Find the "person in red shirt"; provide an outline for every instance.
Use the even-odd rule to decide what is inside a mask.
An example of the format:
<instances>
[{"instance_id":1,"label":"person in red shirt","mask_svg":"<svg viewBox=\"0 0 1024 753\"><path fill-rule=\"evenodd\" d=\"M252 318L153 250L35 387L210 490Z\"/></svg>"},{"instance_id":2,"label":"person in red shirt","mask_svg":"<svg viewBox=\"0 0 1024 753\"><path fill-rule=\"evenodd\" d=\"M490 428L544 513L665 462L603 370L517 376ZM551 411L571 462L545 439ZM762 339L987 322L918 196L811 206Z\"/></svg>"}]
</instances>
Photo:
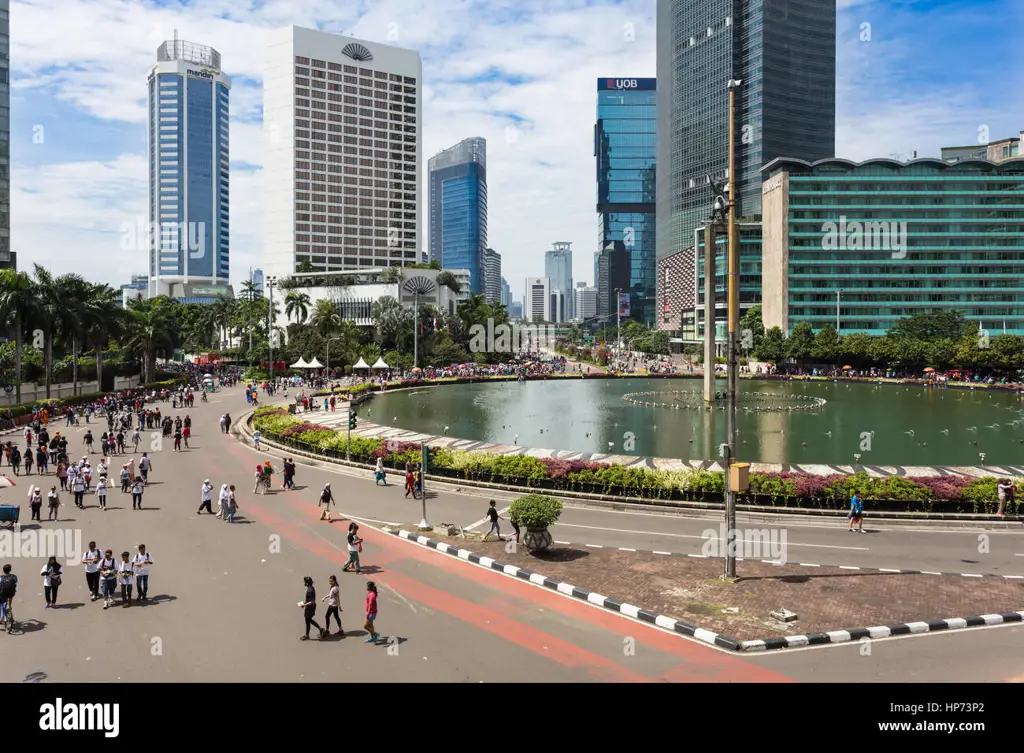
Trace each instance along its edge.
<instances>
[{"instance_id":1,"label":"person in red shirt","mask_svg":"<svg viewBox=\"0 0 1024 753\"><path fill-rule=\"evenodd\" d=\"M369 633L365 643L378 643L380 633L376 632L375 623L378 608L377 601L377 589L374 582L371 581L367 582L367 593L365 601L366 620L363 628Z\"/></svg>"}]
</instances>

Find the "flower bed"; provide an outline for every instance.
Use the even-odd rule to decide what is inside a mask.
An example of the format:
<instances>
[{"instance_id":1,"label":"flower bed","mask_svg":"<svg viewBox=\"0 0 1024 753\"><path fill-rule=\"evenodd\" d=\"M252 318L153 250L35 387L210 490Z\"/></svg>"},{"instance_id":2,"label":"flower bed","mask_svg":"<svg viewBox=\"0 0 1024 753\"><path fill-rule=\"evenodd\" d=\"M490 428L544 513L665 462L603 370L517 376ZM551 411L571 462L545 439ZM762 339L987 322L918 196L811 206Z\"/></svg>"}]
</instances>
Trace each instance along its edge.
<instances>
[{"instance_id":1,"label":"flower bed","mask_svg":"<svg viewBox=\"0 0 1024 753\"><path fill-rule=\"evenodd\" d=\"M725 490L724 473L696 469L673 471L626 467L622 465L462 451L445 448L429 448L428 472L437 476L549 490L656 500L695 501L721 505ZM857 493L870 511L901 512L990 514L996 512L996 477L971 478L958 476L874 478L863 472L851 475L818 476L795 473L751 473L749 491L738 496L741 504L840 511L846 508L853 493ZM298 449L340 459L349 452L353 461L374 465L378 457L389 467L403 469L406 463L421 461L420 444L352 436L350 445L346 433L296 419L280 408L260 408L253 417L253 424L265 437ZM1016 514L1016 502L1007 506L1007 514Z\"/></svg>"}]
</instances>

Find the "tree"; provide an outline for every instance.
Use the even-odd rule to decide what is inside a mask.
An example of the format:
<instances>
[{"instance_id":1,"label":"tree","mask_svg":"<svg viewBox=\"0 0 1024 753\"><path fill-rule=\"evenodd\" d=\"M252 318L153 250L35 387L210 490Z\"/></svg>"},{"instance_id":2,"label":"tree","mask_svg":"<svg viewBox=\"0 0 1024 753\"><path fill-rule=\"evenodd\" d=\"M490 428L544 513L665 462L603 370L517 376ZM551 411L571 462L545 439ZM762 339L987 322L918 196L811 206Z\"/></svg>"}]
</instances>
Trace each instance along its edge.
<instances>
[{"instance_id":1,"label":"tree","mask_svg":"<svg viewBox=\"0 0 1024 753\"><path fill-rule=\"evenodd\" d=\"M811 351L811 354L814 359L822 362L835 363L841 359L841 347L840 338L835 328L830 324L824 327L816 333Z\"/></svg>"},{"instance_id":2,"label":"tree","mask_svg":"<svg viewBox=\"0 0 1024 753\"><path fill-rule=\"evenodd\" d=\"M778 326L770 328L766 331L762 340L755 352L756 356L759 361L770 363L777 365L781 363L785 358L787 345L785 333Z\"/></svg>"},{"instance_id":3,"label":"tree","mask_svg":"<svg viewBox=\"0 0 1024 753\"><path fill-rule=\"evenodd\" d=\"M155 359L158 351L172 348L174 343L171 331L170 321L173 304L168 298L162 296L154 299L134 299L129 302L128 317L126 329L126 346L141 357L144 383L153 381Z\"/></svg>"},{"instance_id":4,"label":"tree","mask_svg":"<svg viewBox=\"0 0 1024 753\"><path fill-rule=\"evenodd\" d=\"M285 295L285 314L288 319L294 318L297 324L304 324L308 317L311 304L310 296L306 293L302 293L292 290Z\"/></svg>"},{"instance_id":5,"label":"tree","mask_svg":"<svg viewBox=\"0 0 1024 753\"><path fill-rule=\"evenodd\" d=\"M389 284L399 283L403 279L402 268L390 266L383 270L380 278L382 283Z\"/></svg>"},{"instance_id":6,"label":"tree","mask_svg":"<svg viewBox=\"0 0 1024 753\"><path fill-rule=\"evenodd\" d=\"M409 318L406 311L395 297L383 296L373 303L371 310L371 315L382 349L396 348L399 336L404 320Z\"/></svg>"},{"instance_id":7,"label":"tree","mask_svg":"<svg viewBox=\"0 0 1024 753\"><path fill-rule=\"evenodd\" d=\"M341 319L338 308L333 301L322 299L317 302L311 321L312 326L323 336L326 337L335 331L341 325Z\"/></svg>"},{"instance_id":8,"label":"tree","mask_svg":"<svg viewBox=\"0 0 1024 753\"><path fill-rule=\"evenodd\" d=\"M810 359L814 341L814 333L809 323L805 322L800 322L793 329L787 341L787 347L786 351L788 357L798 362L804 362Z\"/></svg>"},{"instance_id":9,"label":"tree","mask_svg":"<svg viewBox=\"0 0 1024 753\"><path fill-rule=\"evenodd\" d=\"M741 319L739 324L740 330L740 347L743 348L743 344L747 337L746 333L750 333L749 341L750 346L747 352L755 352L763 339L765 331L763 321L762 308L761 304L757 304L748 309Z\"/></svg>"},{"instance_id":10,"label":"tree","mask_svg":"<svg viewBox=\"0 0 1024 753\"><path fill-rule=\"evenodd\" d=\"M15 385L16 401L21 402L22 362L22 344L26 324L35 319L39 303L33 280L25 273L6 269L0 271L0 318L5 326L14 332L15 344Z\"/></svg>"},{"instance_id":11,"label":"tree","mask_svg":"<svg viewBox=\"0 0 1024 753\"><path fill-rule=\"evenodd\" d=\"M57 328L61 317L66 310L61 290L52 274L39 264L34 264L35 290L38 300L34 313L37 318L37 324L43 332L44 342L44 375L47 400L51 397L51 389L53 354L53 343Z\"/></svg>"},{"instance_id":12,"label":"tree","mask_svg":"<svg viewBox=\"0 0 1024 753\"><path fill-rule=\"evenodd\" d=\"M121 332L126 312L119 304L119 293L106 284L92 285L84 311L83 322L86 342L93 348L95 356L98 389L103 390L103 364L104 350L110 339L111 332Z\"/></svg>"},{"instance_id":13,"label":"tree","mask_svg":"<svg viewBox=\"0 0 1024 753\"><path fill-rule=\"evenodd\" d=\"M452 272L448 271L443 271L437 275L436 282L437 285L446 287L457 296L462 292L462 287Z\"/></svg>"},{"instance_id":14,"label":"tree","mask_svg":"<svg viewBox=\"0 0 1024 753\"><path fill-rule=\"evenodd\" d=\"M947 338L958 340L966 334L973 326L966 321L962 313L958 311L940 311L932 313L915 313L909 317L898 320L888 332L889 336L897 338L908 338L916 340L933 340Z\"/></svg>"}]
</instances>

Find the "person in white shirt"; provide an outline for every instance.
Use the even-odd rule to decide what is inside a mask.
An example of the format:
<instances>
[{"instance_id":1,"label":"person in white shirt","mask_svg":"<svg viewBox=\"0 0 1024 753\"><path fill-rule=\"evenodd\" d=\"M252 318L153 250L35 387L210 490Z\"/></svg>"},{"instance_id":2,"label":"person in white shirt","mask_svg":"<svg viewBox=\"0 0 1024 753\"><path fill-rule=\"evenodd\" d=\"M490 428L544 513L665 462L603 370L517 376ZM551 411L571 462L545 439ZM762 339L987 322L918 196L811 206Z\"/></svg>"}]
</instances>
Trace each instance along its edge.
<instances>
[{"instance_id":1,"label":"person in white shirt","mask_svg":"<svg viewBox=\"0 0 1024 753\"><path fill-rule=\"evenodd\" d=\"M113 597L117 580L117 563L112 554L112 550L105 550L104 556L99 565L100 573L101 593L104 600L104 610L108 609L113 603Z\"/></svg>"},{"instance_id":2,"label":"person in white shirt","mask_svg":"<svg viewBox=\"0 0 1024 753\"><path fill-rule=\"evenodd\" d=\"M106 510L107 492L108 481L107 480L106 475L101 475L97 483L96 492L100 508L101 510Z\"/></svg>"},{"instance_id":3,"label":"person in white shirt","mask_svg":"<svg viewBox=\"0 0 1024 753\"><path fill-rule=\"evenodd\" d=\"M43 577L44 595L46 602L46 608L51 608L56 606L56 601L59 588L62 582L62 577L63 571L55 556L51 556L39 574Z\"/></svg>"},{"instance_id":4,"label":"person in white shirt","mask_svg":"<svg viewBox=\"0 0 1024 753\"><path fill-rule=\"evenodd\" d=\"M148 476L152 466L152 462L148 455L145 451L139 463L140 473L144 483L148 485Z\"/></svg>"},{"instance_id":5,"label":"person in white shirt","mask_svg":"<svg viewBox=\"0 0 1024 753\"><path fill-rule=\"evenodd\" d=\"M99 588L100 586L100 564L103 558L102 554L98 549L95 541L89 541L88 550L83 554L82 561L85 571L87 582L87 586L90 592L90 600L94 601L100 598Z\"/></svg>"},{"instance_id":6,"label":"person in white shirt","mask_svg":"<svg viewBox=\"0 0 1024 753\"><path fill-rule=\"evenodd\" d=\"M201 504L196 514L201 514L204 509L213 514L212 505L212 494L213 486L208 478L207 480L206 478L201 489Z\"/></svg>"},{"instance_id":7,"label":"person in white shirt","mask_svg":"<svg viewBox=\"0 0 1024 753\"><path fill-rule=\"evenodd\" d=\"M255 449L260 450L260 443L261 433L258 429L253 432L253 441Z\"/></svg>"},{"instance_id":8,"label":"person in white shirt","mask_svg":"<svg viewBox=\"0 0 1024 753\"><path fill-rule=\"evenodd\" d=\"M132 485L132 494L133 510L137 509L142 510L142 501L145 485L142 478L135 478Z\"/></svg>"},{"instance_id":9,"label":"person in white shirt","mask_svg":"<svg viewBox=\"0 0 1024 753\"><path fill-rule=\"evenodd\" d=\"M146 545L138 545L138 552L133 559L133 563L135 571L138 596L141 601L148 601L148 584L150 569L153 563L152 555L146 551Z\"/></svg>"},{"instance_id":10,"label":"person in white shirt","mask_svg":"<svg viewBox=\"0 0 1024 753\"><path fill-rule=\"evenodd\" d=\"M122 607L127 607L131 605L132 601L132 594L134 567L130 559L130 552L124 551L121 560L117 567L118 578L121 585Z\"/></svg>"},{"instance_id":11,"label":"person in white shirt","mask_svg":"<svg viewBox=\"0 0 1024 753\"><path fill-rule=\"evenodd\" d=\"M84 496L86 488L86 482L84 477L81 473L75 476L73 486L74 498L76 507L80 509L84 509Z\"/></svg>"},{"instance_id":12,"label":"person in white shirt","mask_svg":"<svg viewBox=\"0 0 1024 753\"><path fill-rule=\"evenodd\" d=\"M85 462L82 467L82 474L84 478L85 482L85 489L89 490L91 486L92 474L92 469L91 465L87 462Z\"/></svg>"},{"instance_id":13,"label":"person in white shirt","mask_svg":"<svg viewBox=\"0 0 1024 753\"><path fill-rule=\"evenodd\" d=\"M216 516L227 522L230 515L230 492L227 484L223 484L219 494L219 510Z\"/></svg>"},{"instance_id":14,"label":"person in white shirt","mask_svg":"<svg viewBox=\"0 0 1024 753\"><path fill-rule=\"evenodd\" d=\"M57 490L54 484L48 494L48 520L58 521L58 515L61 504Z\"/></svg>"},{"instance_id":15,"label":"person in white shirt","mask_svg":"<svg viewBox=\"0 0 1024 753\"><path fill-rule=\"evenodd\" d=\"M132 435L132 440L134 444L134 450L136 453L141 437L139 428L136 428ZM141 425L141 418L140 420L140 427Z\"/></svg>"}]
</instances>

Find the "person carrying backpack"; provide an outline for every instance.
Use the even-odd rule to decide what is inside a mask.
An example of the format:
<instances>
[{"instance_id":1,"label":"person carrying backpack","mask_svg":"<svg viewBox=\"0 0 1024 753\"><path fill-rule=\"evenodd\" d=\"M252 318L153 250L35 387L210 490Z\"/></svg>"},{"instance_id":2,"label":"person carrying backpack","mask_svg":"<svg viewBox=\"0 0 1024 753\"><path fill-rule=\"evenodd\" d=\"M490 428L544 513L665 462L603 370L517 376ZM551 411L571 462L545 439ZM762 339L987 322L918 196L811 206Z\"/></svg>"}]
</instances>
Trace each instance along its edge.
<instances>
[{"instance_id":1,"label":"person carrying backpack","mask_svg":"<svg viewBox=\"0 0 1024 753\"><path fill-rule=\"evenodd\" d=\"M318 501L318 507L323 507L320 518L320 520L326 520L332 523L330 509L332 502L336 506L329 483L326 483Z\"/></svg>"},{"instance_id":2,"label":"person carrying backpack","mask_svg":"<svg viewBox=\"0 0 1024 753\"><path fill-rule=\"evenodd\" d=\"M6 563L3 567L3 573L0 577L0 622L6 622L8 604L13 602L13 600L16 595L18 579L12 572L12 566Z\"/></svg>"}]
</instances>

